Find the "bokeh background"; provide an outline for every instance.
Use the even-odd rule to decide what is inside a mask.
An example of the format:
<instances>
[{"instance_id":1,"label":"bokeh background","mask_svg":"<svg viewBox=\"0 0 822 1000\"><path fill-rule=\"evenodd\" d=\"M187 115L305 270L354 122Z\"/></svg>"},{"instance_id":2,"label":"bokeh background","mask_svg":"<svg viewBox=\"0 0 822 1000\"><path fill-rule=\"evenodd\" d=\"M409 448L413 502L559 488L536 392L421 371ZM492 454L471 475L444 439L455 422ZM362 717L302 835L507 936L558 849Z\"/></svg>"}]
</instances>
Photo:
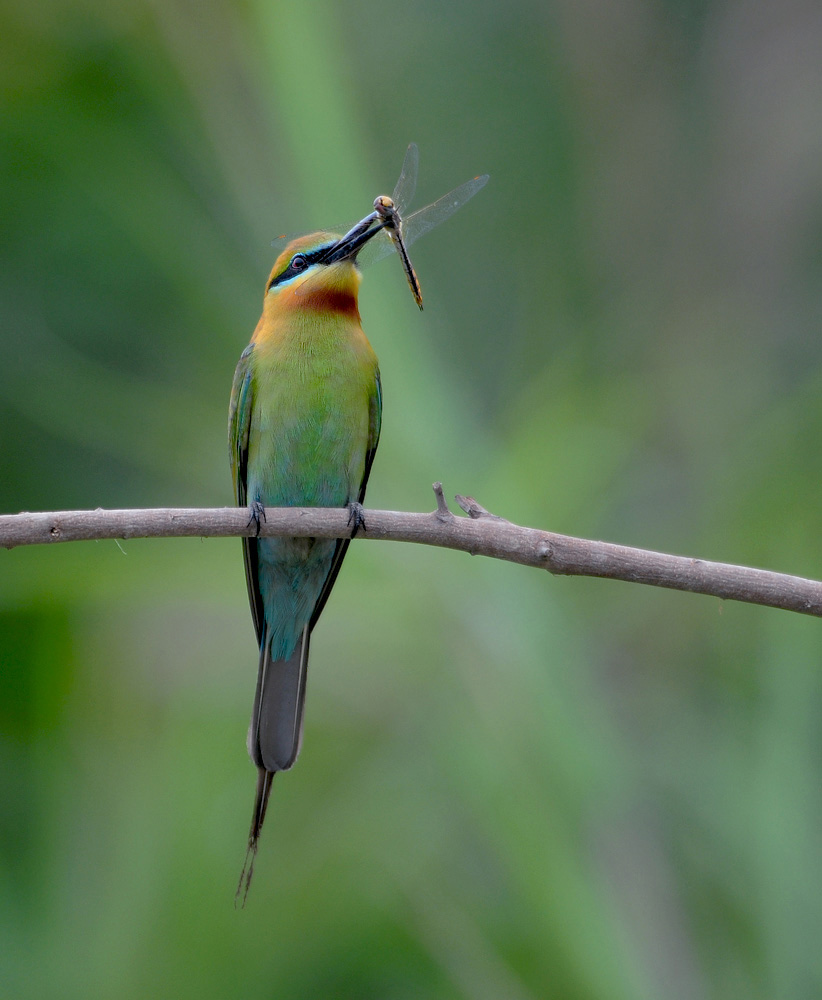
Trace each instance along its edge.
<instances>
[{"instance_id":1,"label":"bokeh background","mask_svg":"<svg viewBox=\"0 0 822 1000\"><path fill-rule=\"evenodd\" d=\"M229 504L225 424L232 369L258 318L275 235L359 217L394 182L409 140L421 146L420 205L481 171L493 178L478 198L414 248L427 308L418 313L395 260L367 271L360 299L365 327L381 359L386 413L368 498L371 507L431 510L434 479L520 524L822 577L822 9L816 0L511 0L499 2L88 0L6 1L0 9L0 510ZM570 579L424 547L356 542L314 638L304 748L297 768L277 779L247 909L234 911L255 780L244 744L257 664L238 541L232 539L105 542L0 551L0 996L12 998L560 998L564 1000L817 997L822 994L822 632L816 619L612 582Z\"/></svg>"}]
</instances>

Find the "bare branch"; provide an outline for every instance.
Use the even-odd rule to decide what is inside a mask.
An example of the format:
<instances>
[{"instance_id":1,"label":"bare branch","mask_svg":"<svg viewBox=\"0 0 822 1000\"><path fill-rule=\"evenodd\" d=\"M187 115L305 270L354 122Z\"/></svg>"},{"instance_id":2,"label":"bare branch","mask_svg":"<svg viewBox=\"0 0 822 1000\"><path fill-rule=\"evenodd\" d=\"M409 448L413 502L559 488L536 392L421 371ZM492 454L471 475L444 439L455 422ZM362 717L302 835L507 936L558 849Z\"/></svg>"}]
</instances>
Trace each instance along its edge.
<instances>
[{"instance_id":1,"label":"bare branch","mask_svg":"<svg viewBox=\"0 0 822 1000\"><path fill-rule=\"evenodd\" d=\"M439 483L434 486L438 509L431 514L365 510L366 529L358 538L412 542L450 548L548 570L551 574L593 576L694 592L726 599L758 604L822 617L822 582L768 571L678 556L583 539L518 526L488 512L472 498L457 496L457 502L469 517L455 516L448 508ZM256 535L256 525L248 508L171 509L96 510L0 515L0 546L8 548L23 545L85 540L148 537L214 537ZM351 536L348 509L312 508L268 508L259 535L337 538Z\"/></svg>"}]
</instances>

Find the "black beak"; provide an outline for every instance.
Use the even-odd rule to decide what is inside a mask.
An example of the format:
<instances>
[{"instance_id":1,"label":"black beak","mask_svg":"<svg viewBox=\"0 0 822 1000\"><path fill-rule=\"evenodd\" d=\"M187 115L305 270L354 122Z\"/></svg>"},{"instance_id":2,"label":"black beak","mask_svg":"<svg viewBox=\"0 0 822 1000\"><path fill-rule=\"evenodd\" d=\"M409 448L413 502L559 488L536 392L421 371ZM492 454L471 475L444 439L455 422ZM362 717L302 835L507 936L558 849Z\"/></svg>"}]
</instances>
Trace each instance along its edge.
<instances>
[{"instance_id":1,"label":"black beak","mask_svg":"<svg viewBox=\"0 0 822 1000\"><path fill-rule=\"evenodd\" d=\"M336 243L331 246L321 262L327 265L346 259L353 259L364 245L384 228L386 224L380 217L377 212L372 212L358 223Z\"/></svg>"}]
</instances>

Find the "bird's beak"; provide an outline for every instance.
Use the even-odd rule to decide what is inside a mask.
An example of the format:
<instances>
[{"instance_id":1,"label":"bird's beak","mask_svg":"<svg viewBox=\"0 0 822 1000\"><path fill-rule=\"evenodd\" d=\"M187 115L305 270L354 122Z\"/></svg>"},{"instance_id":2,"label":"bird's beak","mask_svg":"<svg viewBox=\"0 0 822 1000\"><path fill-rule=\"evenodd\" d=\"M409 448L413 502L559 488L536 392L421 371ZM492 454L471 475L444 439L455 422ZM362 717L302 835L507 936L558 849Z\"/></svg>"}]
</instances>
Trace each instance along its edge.
<instances>
[{"instance_id":1,"label":"bird's beak","mask_svg":"<svg viewBox=\"0 0 822 1000\"><path fill-rule=\"evenodd\" d=\"M323 261L326 265L345 260L354 260L362 247L385 227L385 222L381 220L377 212L372 212L358 223L335 244L328 251Z\"/></svg>"}]
</instances>

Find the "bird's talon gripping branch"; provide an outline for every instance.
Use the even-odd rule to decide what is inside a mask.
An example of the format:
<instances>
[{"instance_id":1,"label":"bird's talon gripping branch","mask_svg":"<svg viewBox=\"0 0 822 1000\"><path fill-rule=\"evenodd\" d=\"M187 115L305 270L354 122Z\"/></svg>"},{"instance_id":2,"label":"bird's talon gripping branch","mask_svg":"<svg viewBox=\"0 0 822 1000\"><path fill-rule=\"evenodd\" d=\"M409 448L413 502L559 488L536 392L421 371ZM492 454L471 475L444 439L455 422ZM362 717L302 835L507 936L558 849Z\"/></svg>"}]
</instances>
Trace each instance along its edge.
<instances>
[{"instance_id":1,"label":"bird's talon gripping branch","mask_svg":"<svg viewBox=\"0 0 822 1000\"><path fill-rule=\"evenodd\" d=\"M346 505L349 512L348 524L353 525L350 538L355 538L360 528L367 532L367 528L365 519L363 506L359 502L353 501Z\"/></svg>"},{"instance_id":2,"label":"bird's talon gripping branch","mask_svg":"<svg viewBox=\"0 0 822 1000\"><path fill-rule=\"evenodd\" d=\"M265 508L262 502L258 500L254 500L250 506L251 515L248 522L249 528L253 523L255 527L255 535L259 538L261 527L261 523L266 520Z\"/></svg>"}]
</instances>

